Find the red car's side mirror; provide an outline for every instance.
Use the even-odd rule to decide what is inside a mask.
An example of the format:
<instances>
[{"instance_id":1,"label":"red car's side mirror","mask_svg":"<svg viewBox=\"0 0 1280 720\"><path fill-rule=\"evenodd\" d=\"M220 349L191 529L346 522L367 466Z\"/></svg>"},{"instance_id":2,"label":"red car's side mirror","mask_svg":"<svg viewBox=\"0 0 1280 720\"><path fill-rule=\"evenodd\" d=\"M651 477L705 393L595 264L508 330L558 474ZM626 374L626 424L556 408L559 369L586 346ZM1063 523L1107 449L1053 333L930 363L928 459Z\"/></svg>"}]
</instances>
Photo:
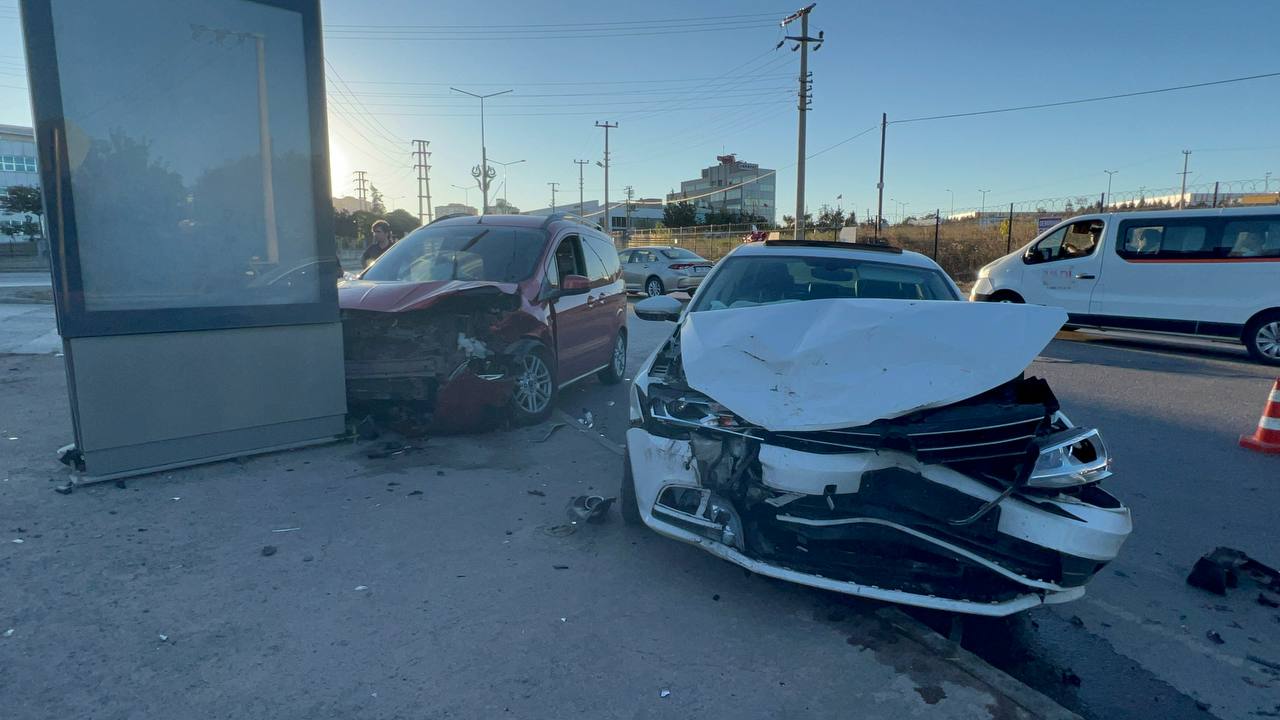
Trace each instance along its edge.
<instances>
[{"instance_id":1,"label":"red car's side mirror","mask_svg":"<svg viewBox=\"0 0 1280 720\"><path fill-rule=\"evenodd\" d=\"M565 276L561 282L560 295L564 296L584 294L588 292L590 288L590 281L584 276L571 274Z\"/></svg>"}]
</instances>

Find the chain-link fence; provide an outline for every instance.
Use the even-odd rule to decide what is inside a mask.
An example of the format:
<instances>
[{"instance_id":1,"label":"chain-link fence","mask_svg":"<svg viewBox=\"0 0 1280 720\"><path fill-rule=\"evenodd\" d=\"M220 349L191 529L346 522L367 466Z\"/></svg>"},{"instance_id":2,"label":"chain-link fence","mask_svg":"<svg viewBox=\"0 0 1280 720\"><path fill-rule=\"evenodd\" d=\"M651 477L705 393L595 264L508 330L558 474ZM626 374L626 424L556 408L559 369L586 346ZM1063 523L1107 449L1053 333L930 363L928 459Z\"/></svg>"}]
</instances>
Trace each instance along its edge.
<instances>
[{"instance_id":1,"label":"chain-link fence","mask_svg":"<svg viewBox=\"0 0 1280 720\"><path fill-rule=\"evenodd\" d=\"M1044 225L1085 213L1187 208L1185 209L1280 205L1280 180L1263 179L1222 181L1169 188L1146 188L1093 195L1072 195L954 209L937 222L934 211L923 217L905 217L884 226L879 238L891 244L933 257L957 282L972 280L980 267L1033 239ZM674 245L688 249L715 262L746 240L754 226L743 224L658 229L631 232L627 246ZM806 238L818 240L837 240L838 228L807 228ZM859 224L857 238L864 242L876 241L875 221ZM770 230L770 239L794 238L794 228Z\"/></svg>"}]
</instances>

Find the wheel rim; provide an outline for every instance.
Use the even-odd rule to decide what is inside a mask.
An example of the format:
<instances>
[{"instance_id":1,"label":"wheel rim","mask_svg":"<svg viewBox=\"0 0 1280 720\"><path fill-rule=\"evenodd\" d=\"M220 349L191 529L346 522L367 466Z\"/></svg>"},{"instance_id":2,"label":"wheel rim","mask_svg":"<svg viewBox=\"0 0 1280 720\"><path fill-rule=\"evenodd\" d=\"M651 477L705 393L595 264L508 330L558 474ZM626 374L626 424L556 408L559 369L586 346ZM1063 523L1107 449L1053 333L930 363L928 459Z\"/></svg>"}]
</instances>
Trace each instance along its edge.
<instances>
[{"instance_id":1,"label":"wheel rim","mask_svg":"<svg viewBox=\"0 0 1280 720\"><path fill-rule=\"evenodd\" d=\"M1280 359L1280 321L1273 321L1260 326L1255 337L1255 343L1260 353L1271 359Z\"/></svg>"},{"instance_id":2,"label":"wheel rim","mask_svg":"<svg viewBox=\"0 0 1280 720\"><path fill-rule=\"evenodd\" d=\"M646 291L648 296L652 297L662 294L662 286L660 280L654 279L647 284Z\"/></svg>"},{"instance_id":3,"label":"wheel rim","mask_svg":"<svg viewBox=\"0 0 1280 720\"><path fill-rule=\"evenodd\" d=\"M613 372L621 379L625 371L626 363L626 341L625 336L620 334L616 340L613 355Z\"/></svg>"},{"instance_id":4,"label":"wheel rim","mask_svg":"<svg viewBox=\"0 0 1280 720\"><path fill-rule=\"evenodd\" d=\"M532 352L523 356L520 362L521 366L516 389L515 398L518 406L524 411L530 414L537 414L543 411L549 402L551 395L551 379L549 369L540 357Z\"/></svg>"}]
</instances>

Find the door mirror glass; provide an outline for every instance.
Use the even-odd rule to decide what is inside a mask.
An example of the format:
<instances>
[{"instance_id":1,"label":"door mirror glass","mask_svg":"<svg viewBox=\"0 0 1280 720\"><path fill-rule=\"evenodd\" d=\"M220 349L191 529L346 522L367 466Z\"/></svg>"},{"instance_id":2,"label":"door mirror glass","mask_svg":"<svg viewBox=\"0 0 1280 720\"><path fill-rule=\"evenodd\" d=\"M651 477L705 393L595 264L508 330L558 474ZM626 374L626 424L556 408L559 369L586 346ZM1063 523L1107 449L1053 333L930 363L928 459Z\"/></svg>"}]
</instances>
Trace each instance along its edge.
<instances>
[{"instance_id":1,"label":"door mirror glass","mask_svg":"<svg viewBox=\"0 0 1280 720\"><path fill-rule=\"evenodd\" d=\"M562 296L577 295L583 294L588 292L590 288L590 283L587 277L575 274L570 274L563 277L559 294Z\"/></svg>"},{"instance_id":2,"label":"door mirror glass","mask_svg":"<svg viewBox=\"0 0 1280 720\"><path fill-rule=\"evenodd\" d=\"M664 295L660 295L643 299L635 305L636 316L643 320L654 321L678 321L682 308L681 302L676 298Z\"/></svg>"}]
</instances>

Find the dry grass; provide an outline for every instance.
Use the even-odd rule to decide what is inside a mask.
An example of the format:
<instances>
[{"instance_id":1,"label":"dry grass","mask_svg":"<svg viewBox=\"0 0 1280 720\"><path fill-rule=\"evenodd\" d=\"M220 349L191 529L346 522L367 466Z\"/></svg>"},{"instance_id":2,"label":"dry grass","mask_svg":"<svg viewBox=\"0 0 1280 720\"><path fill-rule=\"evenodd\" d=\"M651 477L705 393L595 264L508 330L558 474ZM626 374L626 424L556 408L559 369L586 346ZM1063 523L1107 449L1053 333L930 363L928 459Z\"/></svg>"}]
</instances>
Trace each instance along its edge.
<instances>
[{"instance_id":1,"label":"dry grass","mask_svg":"<svg viewBox=\"0 0 1280 720\"><path fill-rule=\"evenodd\" d=\"M1005 254L1009 244L1004 227L994 225L979 228L977 222L945 222L939 229L937 261L958 282L971 281L980 267ZM710 260L718 260L742 242L744 233L665 233L658 231L641 239L637 237L632 244L676 244L691 250ZM883 232L884 239L890 244L934 257L934 227L892 226ZM1031 219L1015 219L1010 247L1016 248L1026 243L1037 234L1036 221ZM812 239L834 240L837 232L830 230L810 230L807 236ZM860 240L869 240L870 230L860 231ZM786 238L791 237L793 231L782 230L780 236Z\"/></svg>"}]
</instances>

